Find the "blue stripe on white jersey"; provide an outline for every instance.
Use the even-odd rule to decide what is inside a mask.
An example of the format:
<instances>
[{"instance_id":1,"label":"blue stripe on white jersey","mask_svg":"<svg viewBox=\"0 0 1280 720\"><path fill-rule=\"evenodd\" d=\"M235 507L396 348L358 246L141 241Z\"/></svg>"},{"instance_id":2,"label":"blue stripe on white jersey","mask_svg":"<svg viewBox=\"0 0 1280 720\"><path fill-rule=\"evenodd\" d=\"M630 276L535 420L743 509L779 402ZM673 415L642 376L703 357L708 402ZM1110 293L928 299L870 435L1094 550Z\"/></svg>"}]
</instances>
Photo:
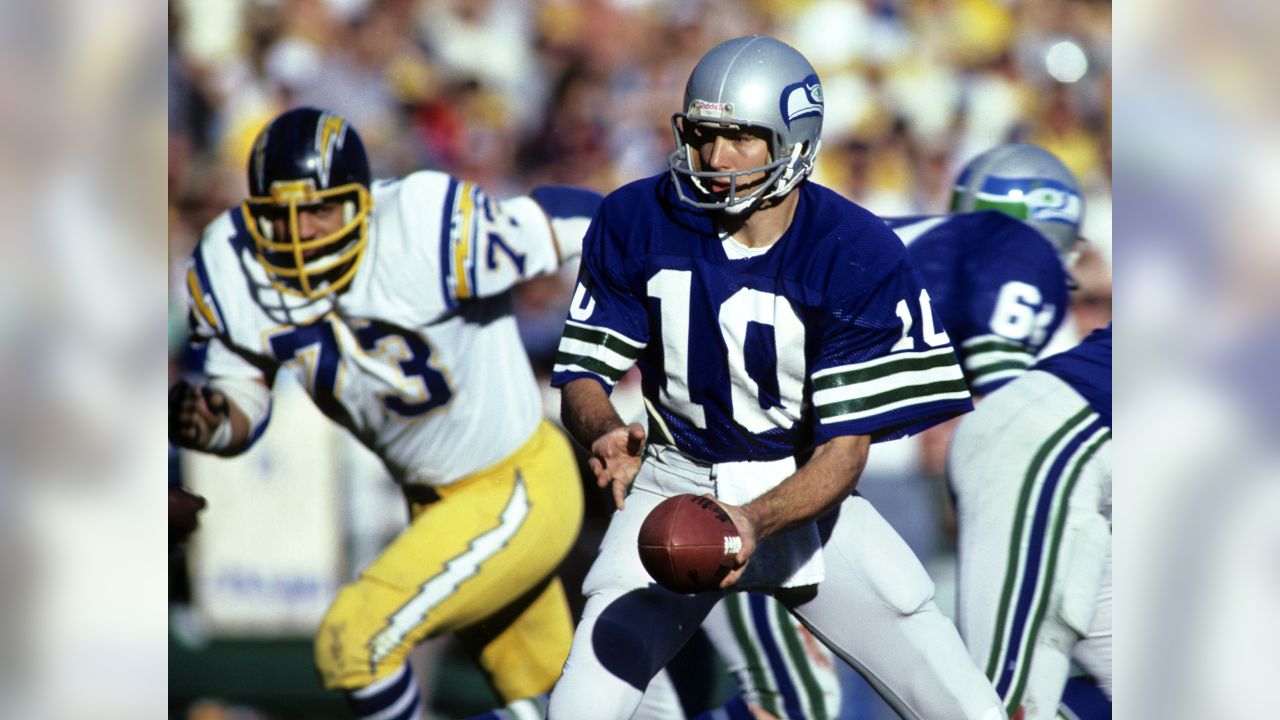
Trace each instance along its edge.
<instances>
[{"instance_id":1,"label":"blue stripe on white jersey","mask_svg":"<svg viewBox=\"0 0 1280 720\"><path fill-rule=\"evenodd\" d=\"M477 186L469 181L460 181L451 177L446 195L441 224L441 268L446 305L451 309L461 300L483 296L477 282L477 268L484 254L481 244L488 244L491 239L483 236L484 219L488 215L491 220L494 210L491 199ZM489 245L489 260L492 268L494 247ZM515 260L519 260L513 255L508 255Z\"/></svg>"},{"instance_id":2,"label":"blue stripe on white jersey","mask_svg":"<svg viewBox=\"0 0 1280 720\"><path fill-rule=\"evenodd\" d=\"M455 281L452 275L452 264L451 259L453 244L452 240L453 232L453 216L459 182L456 178L450 177L448 186L442 206L442 214L440 224L440 267L443 299L447 308L452 309L456 308L457 302L453 289Z\"/></svg>"},{"instance_id":3,"label":"blue stripe on white jersey","mask_svg":"<svg viewBox=\"0 0 1280 720\"><path fill-rule=\"evenodd\" d=\"M1110 430L1097 413L1086 407L1065 423L1043 443L1025 477L1012 532L1013 549L997 614L997 624L986 670L996 690L1009 707L1017 707L1027 680L1028 658L1032 652L1050 598L1054 573L1065 529L1069 497L1087 461L1111 436Z\"/></svg>"},{"instance_id":4,"label":"blue stripe on white jersey","mask_svg":"<svg viewBox=\"0 0 1280 720\"><path fill-rule=\"evenodd\" d=\"M225 316L209 274L209 264L205 259L205 242L199 242L191 256L191 274L188 278L188 291L196 305L196 309L210 324L214 333L223 334L228 332ZM234 211L230 215L238 236L244 233L244 225L238 212Z\"/></svg>"},{"instance_id":5,"label":"blue stripe on white jersey","mask_svg":"<svg viewBox=\"0 0 1280 720\"><path fill-rule=\"evenodd\" d=\"M209 324L215 333L223 334L227 332L223 313L212 284L203 254L203 244L198 244L194 252L188 279L188 290L197 311Z\"/></svg>"}]
</instances>

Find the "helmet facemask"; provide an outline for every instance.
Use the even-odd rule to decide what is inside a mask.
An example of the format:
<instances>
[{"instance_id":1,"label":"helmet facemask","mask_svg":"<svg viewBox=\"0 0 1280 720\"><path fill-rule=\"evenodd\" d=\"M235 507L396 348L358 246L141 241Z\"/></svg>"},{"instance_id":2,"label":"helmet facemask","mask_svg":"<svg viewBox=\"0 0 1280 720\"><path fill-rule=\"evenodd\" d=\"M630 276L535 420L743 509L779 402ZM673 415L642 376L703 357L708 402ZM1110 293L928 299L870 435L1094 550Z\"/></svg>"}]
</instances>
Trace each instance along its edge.
<instances>
[{"instance_id":1,"label":"helmet facemask","mask_svg":"<svg viewBox=\"0 0 1280 720\"><path fill-rule=\"evenodd\" d=\"M351 282L360 264L368 240L368 219L371 201L367 188L357 182L317 191L313 180L305 178L300 180L280 181L272 183L270 196L251 196L242 205L245 223L257 249L257 258L275 289L285 294L313 299L344 290ZM333 232L305 240L301 239L299 212L323 203L335 203L341 208L343 225ZM285 237L277 237L276 225L282 221Z\"/></svg>"},{"instance_id":2,"label":"helmet facemask","mask_svg":"<svg viewBox=\"0 0 1280 720\"><path fill-rule=\"evenodd\" d=\"M677 149L668 156L668 165L673 177L677 177L676 189L681 201L702 209L720 210L732 215L741 214L754 207L760 201L785 196L811 170L816 148L810 153L800 142L784 147L779 134L769 125L734 119L723 120L694 119L687 113L676 113L671 120ZM696 142L696 126L709 124L735 130L745 129L758 131L770 145L769 162L757 167L735 171L701 170L701 158ZM765 174L749 194L738 196L740 178L761 173ZM714 192L703 181L728 178L729 186L728 191ZM696 190L698 197L689 197L678 177L685 177Z\"/></svg>"}]
</instances>

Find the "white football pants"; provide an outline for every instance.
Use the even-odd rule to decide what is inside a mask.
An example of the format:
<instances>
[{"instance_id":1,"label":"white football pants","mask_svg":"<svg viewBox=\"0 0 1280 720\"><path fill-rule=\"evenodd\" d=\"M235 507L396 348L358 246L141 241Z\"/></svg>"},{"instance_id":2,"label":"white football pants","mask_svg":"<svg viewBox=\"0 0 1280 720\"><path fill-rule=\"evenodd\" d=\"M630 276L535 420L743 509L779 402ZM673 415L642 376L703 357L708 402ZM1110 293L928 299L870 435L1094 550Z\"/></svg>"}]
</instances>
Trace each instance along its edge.
<instances>
[{"instance_id":1,"label":"white football pants","mask_svg":"<svg viewBox=\"0 0 1280 720\"><path fill-rule=\"evenodd\" d=\"M818 586L791 590L780 596L798 618L832 651L862 673L904 718L994 720L1005 717L998 696L970 658L955 628L933 602L933 583L908 547L866 500L854 494L819 522L826 576ZM698 494L714 491L712 467L683 457L670 448L649 451L623 510L615 512L596 559L583 585L587 603L562 675L550 696L550 720L627 720L638 707L643 690L701 624L723 593L676 594L653 583L640 561L637 549L638 530L647 514L666 497L684 492Z\"/></svg>"}]
</instances>

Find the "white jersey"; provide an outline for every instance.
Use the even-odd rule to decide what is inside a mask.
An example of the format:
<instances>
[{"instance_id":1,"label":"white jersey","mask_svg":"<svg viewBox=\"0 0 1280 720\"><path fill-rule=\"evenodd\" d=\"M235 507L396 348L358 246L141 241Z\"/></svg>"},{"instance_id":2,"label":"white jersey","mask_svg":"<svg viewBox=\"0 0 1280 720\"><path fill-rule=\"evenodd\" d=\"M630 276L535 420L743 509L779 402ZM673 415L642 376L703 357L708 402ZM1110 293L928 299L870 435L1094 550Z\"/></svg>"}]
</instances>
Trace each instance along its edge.
<instances>
[{"instance_id":1,"label":"white jersey","mask_svg":"<svg viewBox=\"0 0 1280 720\"><path fill-rule=\"evenodd\" d=\"M187 285L195 340L209 343L204 371L211 377L259 378L269 385L280 367L294 374L320 409L378 454L399 482L443 486L508 457L532 435L542 416L540 395L511 311L510 287L525 279L556 270L562 261L578 254L589 217L551 217L530 197L494 202L474 185L437 172L419 172L400 179L373 183L368 245L352 283L342 293L311 300L285 295L273 287L259 262L239 207L223 214L208 227L188 267Z\"/></svg>"}]
</instances>

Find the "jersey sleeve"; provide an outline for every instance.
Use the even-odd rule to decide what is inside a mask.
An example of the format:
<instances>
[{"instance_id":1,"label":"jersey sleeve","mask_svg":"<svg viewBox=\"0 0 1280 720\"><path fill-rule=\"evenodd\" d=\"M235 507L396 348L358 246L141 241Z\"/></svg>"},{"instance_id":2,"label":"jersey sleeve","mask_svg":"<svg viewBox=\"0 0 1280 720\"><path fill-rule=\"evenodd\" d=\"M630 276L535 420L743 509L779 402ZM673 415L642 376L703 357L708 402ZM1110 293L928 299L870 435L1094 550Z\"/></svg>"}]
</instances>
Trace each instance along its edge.
<instances>
[{"instance_id":1,"label":"jersey sleeve","mask_svg":"<svg viewBox=\"0 0 1280 720\"><path fill-rule=\"evenodd\" d=\"M226 333L227 329L220 304L214 293L208 267L203 258L202 248L199 244L187 264L185 276L185 284L188 328L191 334L192 342L200 343Z\"/></svg>"},{"instance_id":2,"label":"jersey sleeve","mask_svg":"<svg viewBox=\"0 0 1280 720\"><path fill-rule=\"evenodd\" d=\"M579 255L584 233L600 201L600 195L591 191L559 187L539 188L530 195L497 202L472 182L457 182L448 198L451 215L445 226L448 230L445 237L448 246L444 259L454 301L498 295L528 279L556 271L563 263Z\"/></svg>"},{"instance_id":3,"label":"jersey sleeve","mask_svg":"<svg viewBox=\"0 0 1280 720\"><path fill-rule=\"evenodd\" d=\"M649 339L645 300L625 273L629 264L620 239L610 224L607 208L602 208L588 229L584 239L578 279L554 365L551 386L560 387L579 378L596 379L609 392L636 361Z\"/></svg>"},{"instance_id":4,"label":"jersey sleeve","mask_svg":"<svg viewBox=\"0 0 1280 720\"><path fill-rule=\"evenodd\" d=\"M199 370L211 381L224 380L258 382L269 387L272 379L266 370L235 351L230 343L226 320L207 265L204 260L202 246L198 246L187 266L186 284L189 328L192 356L199 361ZM251 414L250 436L246 447L252 446L262 435L270 419L270 400L268 395L264 412Z\"/></svg>"},{"instance_id":5,"label":"jersey sleeve","mask_svg":"<svg viewBox=\"0 0 1280 720\"><path fill-rule=\"evenodd\" d=\"M977 395L989 394L1028 370L1064 319L1068 303L1066 274L1055 250L1030 228L1017 228L1017 232L1002 233L1002 241L993 245L992 257L970 257L967 276L972 284L963 300L962 327L955 330L963 339L959 349L966 378Z\"/></svg>"},{"instance_id":6,"label":"jersey sleeve","mask_svg":"<svg viewBox=\"0 0 1280 720\"><path fill-rule=\"evenodd\" d=\"M972 410L971 397L952 346L934 310L914 266L905 258L871 291L846 299L829 297L819 331L819 344L810 375L816 444L844 435L870 435L874 443L914 434L951 417Z\"/></svg>"}]
</instances>

